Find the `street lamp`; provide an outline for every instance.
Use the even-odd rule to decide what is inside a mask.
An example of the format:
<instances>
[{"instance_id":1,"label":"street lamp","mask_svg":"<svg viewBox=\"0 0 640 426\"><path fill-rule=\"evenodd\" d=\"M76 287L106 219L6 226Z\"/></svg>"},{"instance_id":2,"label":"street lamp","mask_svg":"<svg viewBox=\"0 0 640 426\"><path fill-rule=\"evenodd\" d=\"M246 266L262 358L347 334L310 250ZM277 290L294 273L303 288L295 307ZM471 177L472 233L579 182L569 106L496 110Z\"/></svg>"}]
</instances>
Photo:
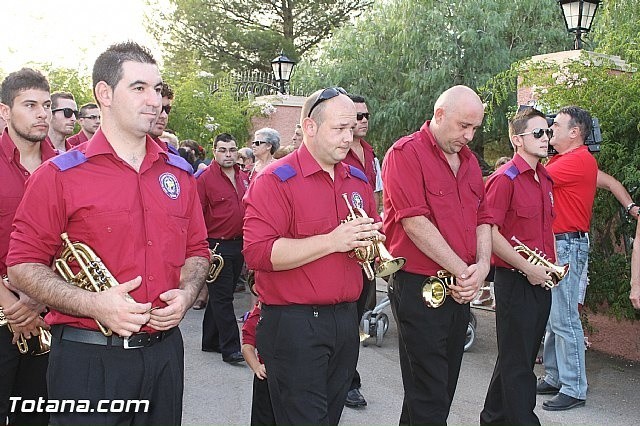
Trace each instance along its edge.
<instances>
[{"instance_id":1,"label":"street lamp","mask_svg":"<svg viewBox=\"0 0 640 426\"><path fill-rule=\"evenodd\" d=\"M276 82L278 82L280 87L280 91L282 94L286 94L285 84L289 82L292 74L293 69L296 63L283 54L282 50L280 55L272 60L271 63Z\"/></svg>"},{"instance_id":2,"label":"street lamp","mask_svg":"<svg viewBox=\"0 0 640 426\"><path fill-rule=\"evenodd\" d=\"M578 50L582 48L582 34L590 33L592 22L601 1L599 0L558 0L560 7L561 7L567 31L571 33L575 33L575 49Z\"/></svg>"}]
</instances>

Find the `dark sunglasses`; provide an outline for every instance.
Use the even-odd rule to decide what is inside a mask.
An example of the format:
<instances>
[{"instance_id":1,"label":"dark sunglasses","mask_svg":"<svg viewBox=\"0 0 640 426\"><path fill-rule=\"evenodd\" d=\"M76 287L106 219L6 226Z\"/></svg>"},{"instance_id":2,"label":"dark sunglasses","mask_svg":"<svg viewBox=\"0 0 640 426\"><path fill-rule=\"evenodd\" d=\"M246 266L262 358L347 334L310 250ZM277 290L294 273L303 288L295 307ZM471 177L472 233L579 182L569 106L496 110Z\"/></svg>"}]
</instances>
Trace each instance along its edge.
<instances>
[{"instance_id":1,"label":"dark sunglasses","mask_svg":"<svg viewBox=\"0 0 640 426\"><path fill-rule=\"evenodd\" d=\"M365 119L369 120L370 114L371 113L368 112L364 113L357 113L357 121L361 121L363 118L367 118Z\"/></svg>"},{"instance_id":2,"label":"dark sunglasses","mask_svg":"<svg viewBox=\"0 0 640 426\"><path fill-rule=\"evenodd\" d=\"M92 120L96 120L100 119L100 116L98 115L90 115L86 116L81 116L77 118L83 118Z\"/></svg>"},{"instance_id":3,"label":"dark sunglasses","mask_svg":"<svg viewBox=\"0 0 640 426\"><path fill-rule=\"evenodd\" d=\"M52 110L52 114L59 111L63 111L64 117L67 118L71 118L72 114L73 115L77 118L78 118L79 112L78 110L74 110L70 108L57 108L59 109L54 109Z\"/></svg>"},{"instance_id":4,"label":"dark sunglasses","mask_svg":"<svg viewBox=\"0 0 640 426\"><path fill-rule=\"evenodd\" d=\"M162 106L161 110L165 112L168 115L170 112L172 108L172 106L170 105L165 105L163 106Z\"/></svg>"},{"instance_id":5,"label":"dark sunglasses","mask_svg":"<svg viewBox=\"0 0 640 426\"><path fill-rule=\"evenodd\" d=\"M550 140L553 136L553 129L549 128L544 129L540 128L535 128L533 131L519 134L515 135L516 136L522 136L530 134L532 134L535 139L541 138L545 132L547 136Z\"/></svg>"},{"instance_id":6,"label":"dark sunglasses","mask_svg":"<svg viewBox=\"0 0 640 426\"><path fill-rule=\"evenodd\" d=\"M313 111L320 103L338 96L341 94L347 95L347 92L343 88L339 87L331 87L323 90L317 98L311 107L308 113L307 117L310 117Z\"/></svg>"},{"instance_id":7,"label":"dark sunglasses","mask_svg":"<svg viewBox=\"0 0 640 426\"><path fill-rule=\"evenodd\" d=\"M256 146L260 146L262 144L266 144L270 142L264 141L259 141L257 140L253 142L253 145Z\"/></svg>"}]
</instances>

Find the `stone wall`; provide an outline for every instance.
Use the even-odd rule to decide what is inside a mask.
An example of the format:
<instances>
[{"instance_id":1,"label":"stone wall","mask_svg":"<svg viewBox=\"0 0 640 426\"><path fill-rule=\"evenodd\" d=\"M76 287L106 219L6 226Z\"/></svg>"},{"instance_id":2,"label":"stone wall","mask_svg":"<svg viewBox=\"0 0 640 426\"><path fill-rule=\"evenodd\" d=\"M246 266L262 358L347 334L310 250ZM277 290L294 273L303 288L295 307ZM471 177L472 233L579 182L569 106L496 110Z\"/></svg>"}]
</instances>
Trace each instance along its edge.
<instances>
[{"instance_id":1,"label":"stone wall","mask_svg":"<svg viewBox=\"0 0 640 426\"><path fill-rule=\"evenodd\" d=\"M290 144L295 130L295 126L300 120L300 112L306 97L296 96L261 96L254 100L259 103L268 103L275 107L275 111L267 116L254 117L252 120L251 134L257 130L264 127L269 127L273 128L279 132L281 136L281 146L286 146Z\"/></svg>"}]
</instances>

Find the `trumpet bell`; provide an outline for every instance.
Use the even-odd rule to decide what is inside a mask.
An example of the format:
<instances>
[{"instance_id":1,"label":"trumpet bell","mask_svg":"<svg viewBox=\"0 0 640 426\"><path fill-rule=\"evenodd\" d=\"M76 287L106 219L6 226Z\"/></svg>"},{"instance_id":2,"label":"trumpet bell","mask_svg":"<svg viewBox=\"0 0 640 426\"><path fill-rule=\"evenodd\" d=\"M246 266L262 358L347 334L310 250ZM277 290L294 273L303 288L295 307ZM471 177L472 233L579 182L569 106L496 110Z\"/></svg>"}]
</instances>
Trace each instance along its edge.
<instances>
[{"instance_id":1,"label":"trumpet bell","mask_svg":"<svg viewBox=\"0 0 640 426\"><path fill-rule=\"evenodd\" d=\"M385 277L390 275L398 271L403 267L406 262L406 258L400 257L398 258L390 259L379 263L376 268L376 276L381 277Z\"/></svg>"},{"instance_id":2,"label":"trumpet bell","mask_svg":"<svg viewBox=\"0 0 640 426\"><path fill-rule=\"evenodd\" d=\"M445 302L447 293L447 289L443 281L435 277L429 277L424 283L422 288L422 292L423 298L427 306L431 308L437 308L441 306Z\"/></svg>"}]
</instances>

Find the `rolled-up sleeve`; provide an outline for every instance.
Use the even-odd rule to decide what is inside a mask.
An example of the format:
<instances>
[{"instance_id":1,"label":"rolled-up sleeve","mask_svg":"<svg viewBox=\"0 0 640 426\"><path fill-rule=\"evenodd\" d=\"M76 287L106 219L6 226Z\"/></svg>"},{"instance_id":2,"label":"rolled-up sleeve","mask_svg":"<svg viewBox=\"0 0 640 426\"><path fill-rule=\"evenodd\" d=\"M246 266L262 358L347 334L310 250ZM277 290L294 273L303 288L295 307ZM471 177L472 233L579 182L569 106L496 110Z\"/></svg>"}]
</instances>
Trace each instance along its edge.
<instances>
[{"instance_id":1,"label":"rolled-up sleeve","mask_svg":"<svg viewBox=\"0 0 640 426\"><path fill-rule=\"evenodd\" d=\"M419 159L419 155L406 145L400 148L393 147L388 153L383 165L383 179L385 183L385 191L390 202L395 212L395 217L396 221L411 217L420 216L428 216L432 213L426 201L425 192Z\"/></svg>"}]
</instances>

